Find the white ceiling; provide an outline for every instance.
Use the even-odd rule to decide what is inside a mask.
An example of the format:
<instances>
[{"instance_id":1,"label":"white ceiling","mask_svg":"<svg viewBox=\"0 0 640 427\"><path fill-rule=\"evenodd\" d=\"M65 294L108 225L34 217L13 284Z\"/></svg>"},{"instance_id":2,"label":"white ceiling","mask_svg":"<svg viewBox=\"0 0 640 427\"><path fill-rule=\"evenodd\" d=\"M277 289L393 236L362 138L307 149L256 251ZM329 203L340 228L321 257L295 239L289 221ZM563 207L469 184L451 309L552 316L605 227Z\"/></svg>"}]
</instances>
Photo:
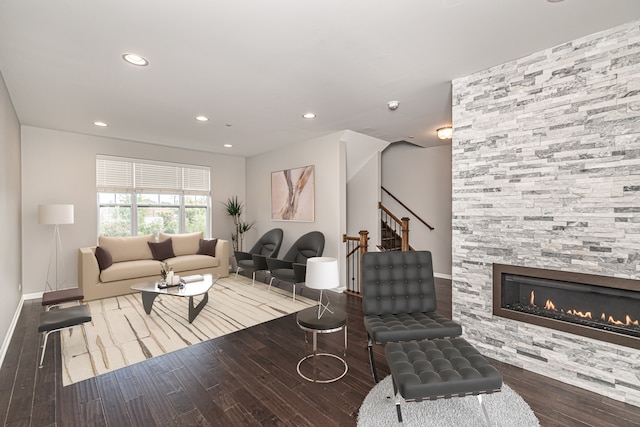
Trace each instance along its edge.
<instances>
[{"instance_id":1,"label":"white ceiling","mask_svg":"<svg viewBox=\"0 0 640 427\"><path fill-rule=\"evenodd\" d=\"M424 146L439 145L434 130L451 122L451 80L592 33L640 18L640 0L566 0L560 3L537 0L113 0L101 2L86 0L0 0L0 67L21 124L241 156L249 156L348 128L390 142L405 140ZM146 68L131 66L120 58L124 52L140 53L151 62ZM305 120L300 116L309 110L318 114L315 120ZM387 101L399 100L399 109L390 112ZM211 119L204 124L193 118L201 113ZM109 123L106 129L92 125L96 119Z\"/></svg>"}]
</instances>

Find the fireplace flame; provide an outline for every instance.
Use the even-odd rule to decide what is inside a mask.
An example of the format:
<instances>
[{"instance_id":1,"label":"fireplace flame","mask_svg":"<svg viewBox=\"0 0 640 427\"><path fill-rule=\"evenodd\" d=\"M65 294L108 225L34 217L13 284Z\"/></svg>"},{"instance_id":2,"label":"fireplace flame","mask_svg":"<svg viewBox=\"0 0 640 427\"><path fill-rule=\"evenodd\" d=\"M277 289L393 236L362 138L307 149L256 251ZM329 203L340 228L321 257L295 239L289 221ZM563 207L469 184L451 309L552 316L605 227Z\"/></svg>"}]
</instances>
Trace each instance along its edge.
<instances>
[{"instance_id":1,"label":"fireplace flame","mask_svg":"<svg viewBox=\"0 0 640 427\"><path fill-rule=\"evenodd\" d=\"M583 318L592 319L592 313L590 312L583 312L576 310L568 310L567 313L573 315Z\"/></svg>"},{"instance_id":2,"label":"fireplace flame","mask_svg":"<svg viewBox=\"0 0 640 427\"><path fill-rule=\"evenodd\" d=\"M612 315L607 316L605 313L602 313L600 317L600 321L611 323L609 324L620 326L636 326L640 327L640 320L632 320L630 316L626 314L626 319L623 321L615 319ZM584 312L574 309L570 309L565 313L571 315L585 319L593 319L592 314L590 311ZM545 309L548 310L558 311L554 304L551 300L547 299L544 306ZM535 307L535 295L533 289L530 294L530 305Z\"/></svg>"},{"instance_id":3,"label":"fireplace flame","mask_svg":"<svg viewBox=\"0 0 640 427\"><path fill-rule=\"evenodd\" d=\"M626 318L624 322L615 319L611 316L608 317L607 321L615 325L622 326L632 326L630 325L640 326L640 322L637 320L632 320L629 315L626 315ZM604 317L604 312L603 315Z\"/></svg>"},{"instance_id":4,"label":"fireplace flame","mask_svg":"<svg viewBox=\"0 0 640 427\"><path fill-rule=\"evenodd\" d=\"M534 304L535 296L534 292L532 289L530 297L530 305L536 305Z\"/></svg>"}]
</instances>

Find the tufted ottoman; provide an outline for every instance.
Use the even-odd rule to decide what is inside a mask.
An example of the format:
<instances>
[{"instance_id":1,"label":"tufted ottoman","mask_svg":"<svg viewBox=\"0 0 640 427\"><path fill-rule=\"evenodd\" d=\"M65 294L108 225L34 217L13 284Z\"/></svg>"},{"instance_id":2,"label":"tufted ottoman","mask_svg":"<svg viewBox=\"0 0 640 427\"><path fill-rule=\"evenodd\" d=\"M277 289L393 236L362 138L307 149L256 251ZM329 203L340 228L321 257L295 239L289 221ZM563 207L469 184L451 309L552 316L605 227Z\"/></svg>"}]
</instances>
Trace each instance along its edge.
<instances>
[{"instance_id":1,"label":"tufted ottoman","mask_svg":"<svg viewBox=\"0 0 640 427\"><path fill-rule=\"evenodd\" d=\"M386 357L392 374L398 420L402 421L400 398L409 401L435 400L441 398L462 397L477 394L488 424L491 425L486 409L483 403L481 395L500 391L502 384L502 375L470 344L462 338L425 340L396 343L388 343L385 347Z\"/></svg>"}]
</instances>

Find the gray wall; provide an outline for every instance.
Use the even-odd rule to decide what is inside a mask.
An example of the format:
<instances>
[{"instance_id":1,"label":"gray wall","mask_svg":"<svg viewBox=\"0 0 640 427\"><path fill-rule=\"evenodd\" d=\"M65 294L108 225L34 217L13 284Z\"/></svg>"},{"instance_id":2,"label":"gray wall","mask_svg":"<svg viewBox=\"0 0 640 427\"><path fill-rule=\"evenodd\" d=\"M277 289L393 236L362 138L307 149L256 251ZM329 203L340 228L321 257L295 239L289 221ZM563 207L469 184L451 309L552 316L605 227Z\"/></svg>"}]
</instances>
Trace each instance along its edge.
<instances>
[{"instance_id":1,"label":"gray wall","mask_svg":"<svg viewBox=\"0 0 640 427\"><path fill-rule=\"evenodd\" d=\"M297 238L310 231L322 231L325 236L324 256L340 258L342 247L340 238L346 227L345 199L346 195L344 156L345 152L344 144L340 139L343 131L319 138L294 144L284 148L248 158L246 164L246 181L247 187L246 208L246 220L255 222L255 229L249 232L244 242L245 248L250 248L263 233L277 226L285 231L280 256L283 256ZM270 220L271 172L300 167L307 165L315 165L315 222L279 221Z\"/></svg>"},{"instance_id":2,"label":"gray wall","mask_svg":"<svg viewBox=\"0 0 640 427\"><path fill-rule=\"evenodd\" d=\"M347 215L347 225L346 234L352 237L359 236L360 230L367 230L370 244L369 250L375 250L375 245L380 242L380 219L378 204L380 200L381 170L381 153L390 143L355 132L348 131L343 135L346 145L347 171L347 203L346 207Z\"/></svg>"},{"instance_id":3,"label":"gray wall","mask_svg":"<svg viewBox=\"0 0 640 427\"><path fill-rule=\"evenodd\" d=\"M0 73L0 223L2 227L2 239L0 239L0 269L3 278L0 282L0 332L0 363L3 359L8 345L7 334L15 326L21 299L21 268L22 262L21 251L21 171L20 134L20 125L2 75Z\"/></svg>"},{"instance_id":4,"label":"gray wall","mask_svg":"<svg viewBox=\"0 0 640 427\"><path fill-rule=\"evenodd\" d=\"M454 81L453 88L453 315L463 326L464 335L485 354L514 365L623 401L640 406L640 351L492 316L492 263L500 263L636 279L640 278L640 46L640 20L552 48Z\"/></svg>"},{"instance_id":5,"label":"gray wall","mask_svg":"<svg viewBox=\"0 0 640 427\"><path fill-rule=\"evenodd\" d=\"M95 154L103 154L207 166L211 167L212 205L212 237L230 238L233 222L225 213L222 203L230 196L238 195L242 200L245 196L245 159L243 158L161 146L124 140L112 139L24 126L22 130L23 181L22 186L22 213L23 227L22 256L24 261L23 278L25 295L44 291L53 227L37 223L37 205L45 203L70 203L75 205L75 224L60 226L64 259L70 283L77 283L77 255L79 247L95 245L97 241L97 207L95 177Z\"/></svg>"},{"instance_id":6,"label":"gray wall","mask_svg":"<svg viewBox=\"0 0 640 427\"><path fill-rule=\"evenodd\" d=\"M395 143L386 148L382 154L382 185L435 229L430 230L390 197L383 192L382 201L397 217L410 217L410 245L418 250L428 250L432 252L434 267L434 274L441 277L451 277L451 145L429 148L424 148L406 143Z\"/></svg>"}]
</instances>

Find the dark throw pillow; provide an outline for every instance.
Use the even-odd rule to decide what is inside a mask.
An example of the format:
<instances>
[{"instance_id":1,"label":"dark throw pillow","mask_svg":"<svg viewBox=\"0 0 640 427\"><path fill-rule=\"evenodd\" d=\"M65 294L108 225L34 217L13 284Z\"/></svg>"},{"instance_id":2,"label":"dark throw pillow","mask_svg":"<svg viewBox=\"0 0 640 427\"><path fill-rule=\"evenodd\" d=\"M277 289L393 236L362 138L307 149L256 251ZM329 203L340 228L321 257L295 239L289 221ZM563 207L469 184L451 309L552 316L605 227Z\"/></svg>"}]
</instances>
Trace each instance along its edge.
<instances>
[{"instance_id":1,"label":"dark throw pillow","mask_svg":"<svg viewBox=\"0 0 640 427\"><path fill-rule=\"evenodd\" d=\"M95 252L95 256L97 260L99 267L100 271L101 271L111 266L113 263L112 257L108 250L103 247L97 246Z\"/></svg>"},{"instance_id":2,"label":"dark throw pillow","mask_svg":"<svg viewBox=\"0 0 640 427\"><path fill-rule=\"evenodd\" d=\"M197 254L203 255L207 255L213 257L215 257L215 250L218 239L214 238L215 239L206 240L200 239L199 242L199 250L198 248Z\"/></svg>"},{"instance_id":3,"label":"dark throw pillow","mask_svg":"<svg viewBox=\"0 0 640 427\"><path fill-rule=\"evenodd\" d=\"M169 258L176 257L173 250L171 238L169 238L161 242L156 243L154 242L147 242L151 250L152 254L154 260L163 261Z\"/></svg>"}]
</instances>

